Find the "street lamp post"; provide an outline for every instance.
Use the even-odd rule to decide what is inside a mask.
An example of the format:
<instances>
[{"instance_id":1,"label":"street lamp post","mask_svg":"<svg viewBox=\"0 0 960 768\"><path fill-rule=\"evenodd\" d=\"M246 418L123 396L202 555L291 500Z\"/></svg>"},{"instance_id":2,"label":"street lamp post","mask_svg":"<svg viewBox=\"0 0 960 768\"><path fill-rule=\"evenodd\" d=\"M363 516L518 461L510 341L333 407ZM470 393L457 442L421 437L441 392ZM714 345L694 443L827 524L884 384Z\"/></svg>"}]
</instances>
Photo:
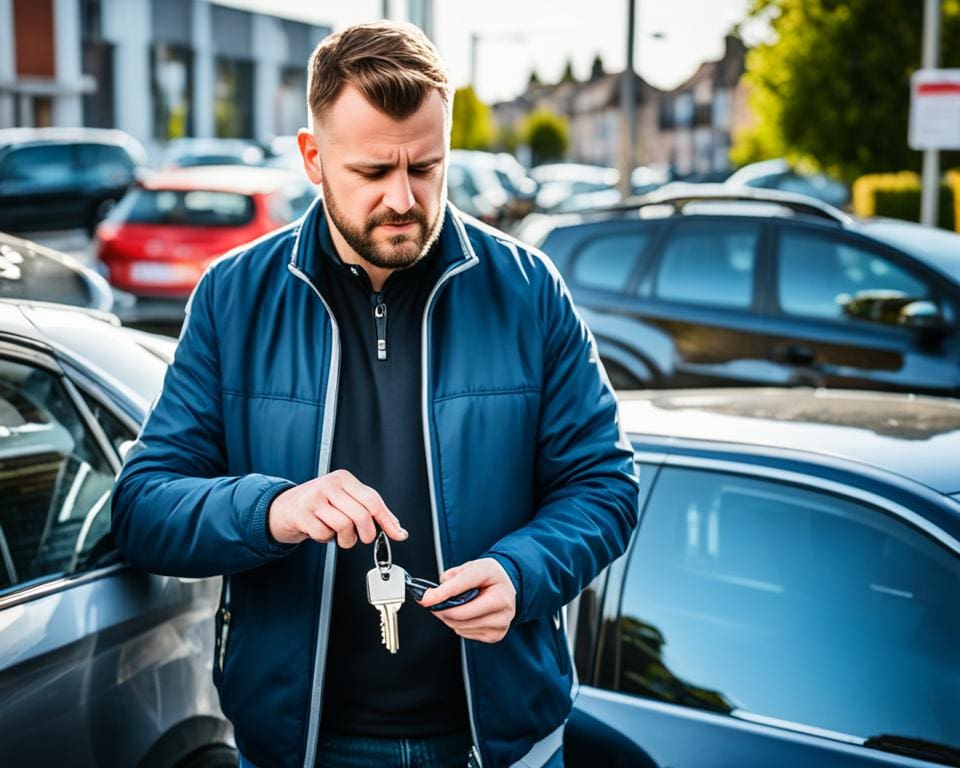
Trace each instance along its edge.
<instances>
[{"instance_id":1,"label":"street lamp post","mask_svg":"<svg viewBox=\"0 0 960 768\"><path fill-rule=\"evenodd\" d=\"M621 83L621 119L620 178L619 184L621 193L626 198L631 192L630 176L632 172L635 155L636 133L636 80L634 70L634 57L636 14L636 0L627 0L627 43L626 64Z\"/></svg>"},{"instance_id":2,"label":"street lamp post","mask_svg":"<svg viewBox=\"0 0 960 768\"><path fill-rule=\"evenodd\" d=\"M921 224L928 226L935 226L938 218L939 186L939 154L937 149L925 149L923 156L922 188L921 201ZM936 69L939 62L940 0L925 0L922 65L924 69Z\"/></svg>"}]
</instances>

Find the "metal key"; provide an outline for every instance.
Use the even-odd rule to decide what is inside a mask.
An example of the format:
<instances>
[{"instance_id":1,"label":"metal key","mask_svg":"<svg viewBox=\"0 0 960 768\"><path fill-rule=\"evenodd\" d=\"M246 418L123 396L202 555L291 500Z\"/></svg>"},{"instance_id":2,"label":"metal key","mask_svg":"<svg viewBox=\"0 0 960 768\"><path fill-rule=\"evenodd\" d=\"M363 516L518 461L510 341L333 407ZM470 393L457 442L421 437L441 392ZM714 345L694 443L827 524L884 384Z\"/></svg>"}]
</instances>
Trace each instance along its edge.
<instances>
[{"instance_id":1,"label":"metal key","mask_svg":"<svg viewBox=\"0 0 960 768\"><path fill-rule=\"evenodd\" d=\"M406 593L406 571L393 563L389 542L382 530L378 535L374 548L374 568L367 573L366 581L368 602L380 612L381 639L388 651L393 654L397 653L399 645L397 614L405 599ZM380 559L378 555L381 545L386 546L387 560Z\"/></svg>"}]
</instances>

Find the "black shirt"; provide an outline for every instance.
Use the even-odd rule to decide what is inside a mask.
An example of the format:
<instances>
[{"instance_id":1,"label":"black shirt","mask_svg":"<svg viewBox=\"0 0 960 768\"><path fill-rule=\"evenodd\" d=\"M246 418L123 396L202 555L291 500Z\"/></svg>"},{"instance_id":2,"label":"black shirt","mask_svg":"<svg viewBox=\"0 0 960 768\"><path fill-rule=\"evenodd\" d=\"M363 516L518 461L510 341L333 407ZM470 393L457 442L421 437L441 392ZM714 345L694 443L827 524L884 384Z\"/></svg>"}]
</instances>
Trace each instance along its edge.
<instances>
[{"instance_id":1,"label":"black shirt","mask_svg":"<svg viewBox=\"0 0 960 768\"><path fill-rule=\"evenodd\" d=\"M438 576L424 447L421 399L421 331L426 300L438 277L434 251L411 267L391 274L377 295L362 267L344 264L336 253L325 216L319 230L322 257L319 285L339 327L341 362L331 469L347 469L365 484L377 490L410 536L405 542L390 542L394 560L412 575L437 580ZM373 546L359 542L350 550L338 550L321 725L325 730L371 736L422 737L469 731L469 726L458 637L425 609L408 600L398 613L399 652L393 656L380 644L379 613L366 601L365 578L373 563ZM379 333L374 310L378 304L386 305L386 316ZM378 336L386 342L386 359L378 358Z\"/></svg>"}]
</instances>

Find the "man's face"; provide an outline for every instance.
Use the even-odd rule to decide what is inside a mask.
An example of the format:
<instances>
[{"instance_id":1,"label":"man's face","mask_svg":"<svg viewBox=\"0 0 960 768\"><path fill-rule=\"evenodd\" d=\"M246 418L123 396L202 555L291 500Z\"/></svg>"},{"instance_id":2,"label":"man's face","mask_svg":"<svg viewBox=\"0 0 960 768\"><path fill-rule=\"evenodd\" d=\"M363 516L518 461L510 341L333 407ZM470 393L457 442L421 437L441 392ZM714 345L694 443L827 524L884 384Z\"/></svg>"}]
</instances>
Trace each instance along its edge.
<instances>
[{"instance_id":1,"label":"man's face","mask_svg":"<svg viewBox=\"0 0 960 768\"><path fill-rule=\"evenodd\" d=\"M347 84L312 132L302 129L298 139L306 170L312 181L322 185L327 213L344 240L362 258L381 270L409 267L425 254L437 237L441 224L446 195L445 174L448 139L444 103L437 91L432 91L413 115L398 121L376 110L354 86Z\"/></svg>"}]
</instances>

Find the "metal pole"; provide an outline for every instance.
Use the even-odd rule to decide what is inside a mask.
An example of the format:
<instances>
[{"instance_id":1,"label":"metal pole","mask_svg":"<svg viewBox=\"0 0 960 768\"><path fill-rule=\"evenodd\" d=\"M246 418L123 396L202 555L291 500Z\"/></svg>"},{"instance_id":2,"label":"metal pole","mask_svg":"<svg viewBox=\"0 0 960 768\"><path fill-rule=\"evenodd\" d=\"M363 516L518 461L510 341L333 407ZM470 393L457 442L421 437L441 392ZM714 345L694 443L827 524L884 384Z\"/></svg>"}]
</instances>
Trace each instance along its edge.
<instances>
[{"instance_id":1,"label":"metal pole","mask_svg":"<svg viewBox=\"0 0 960 768\"><path fill-rule=\"evenodd\" d=\"M636 100L634 66L636 0L627 0L627 45L626 64L621 85L621 118L620 185L621 194L628 197L631 193L630 175L633 169L635 145Z\"/></svg>"},{"instance_id":2,"label":"metal pole","mask_svg":"<svg viewBox=\"0 0 960 768\"><path fill-rule=\"evenodd\" d=\"M924 150L922 180L921 215L921 224L928 226L936 226L938 216L940 163L938 150ZM922 65L924 69L936 69L939 64L939 44L941 0L925 0Z\"/></svg>"},{"instance_id":3,"label":"metal pole","mask_svg":"<svg viewBox=\"0 0 960 768\"><path fill-rule=\"evenodd\" d=\"M383 0L381 5L382 9L381 17L384 19L390 19L390 0Z\"/></svg>"},{"instance_id":4,"label":"metal pole","mask_svg":"<svg viewBox=\"0 0 960 768\"><path fill-rule=\"evenodd\" d=\"M476 89L478 51L479 39L479 34L473 31L470 36L470 57L469 80L470 85Z\"/></svg>"}]
</instances>

